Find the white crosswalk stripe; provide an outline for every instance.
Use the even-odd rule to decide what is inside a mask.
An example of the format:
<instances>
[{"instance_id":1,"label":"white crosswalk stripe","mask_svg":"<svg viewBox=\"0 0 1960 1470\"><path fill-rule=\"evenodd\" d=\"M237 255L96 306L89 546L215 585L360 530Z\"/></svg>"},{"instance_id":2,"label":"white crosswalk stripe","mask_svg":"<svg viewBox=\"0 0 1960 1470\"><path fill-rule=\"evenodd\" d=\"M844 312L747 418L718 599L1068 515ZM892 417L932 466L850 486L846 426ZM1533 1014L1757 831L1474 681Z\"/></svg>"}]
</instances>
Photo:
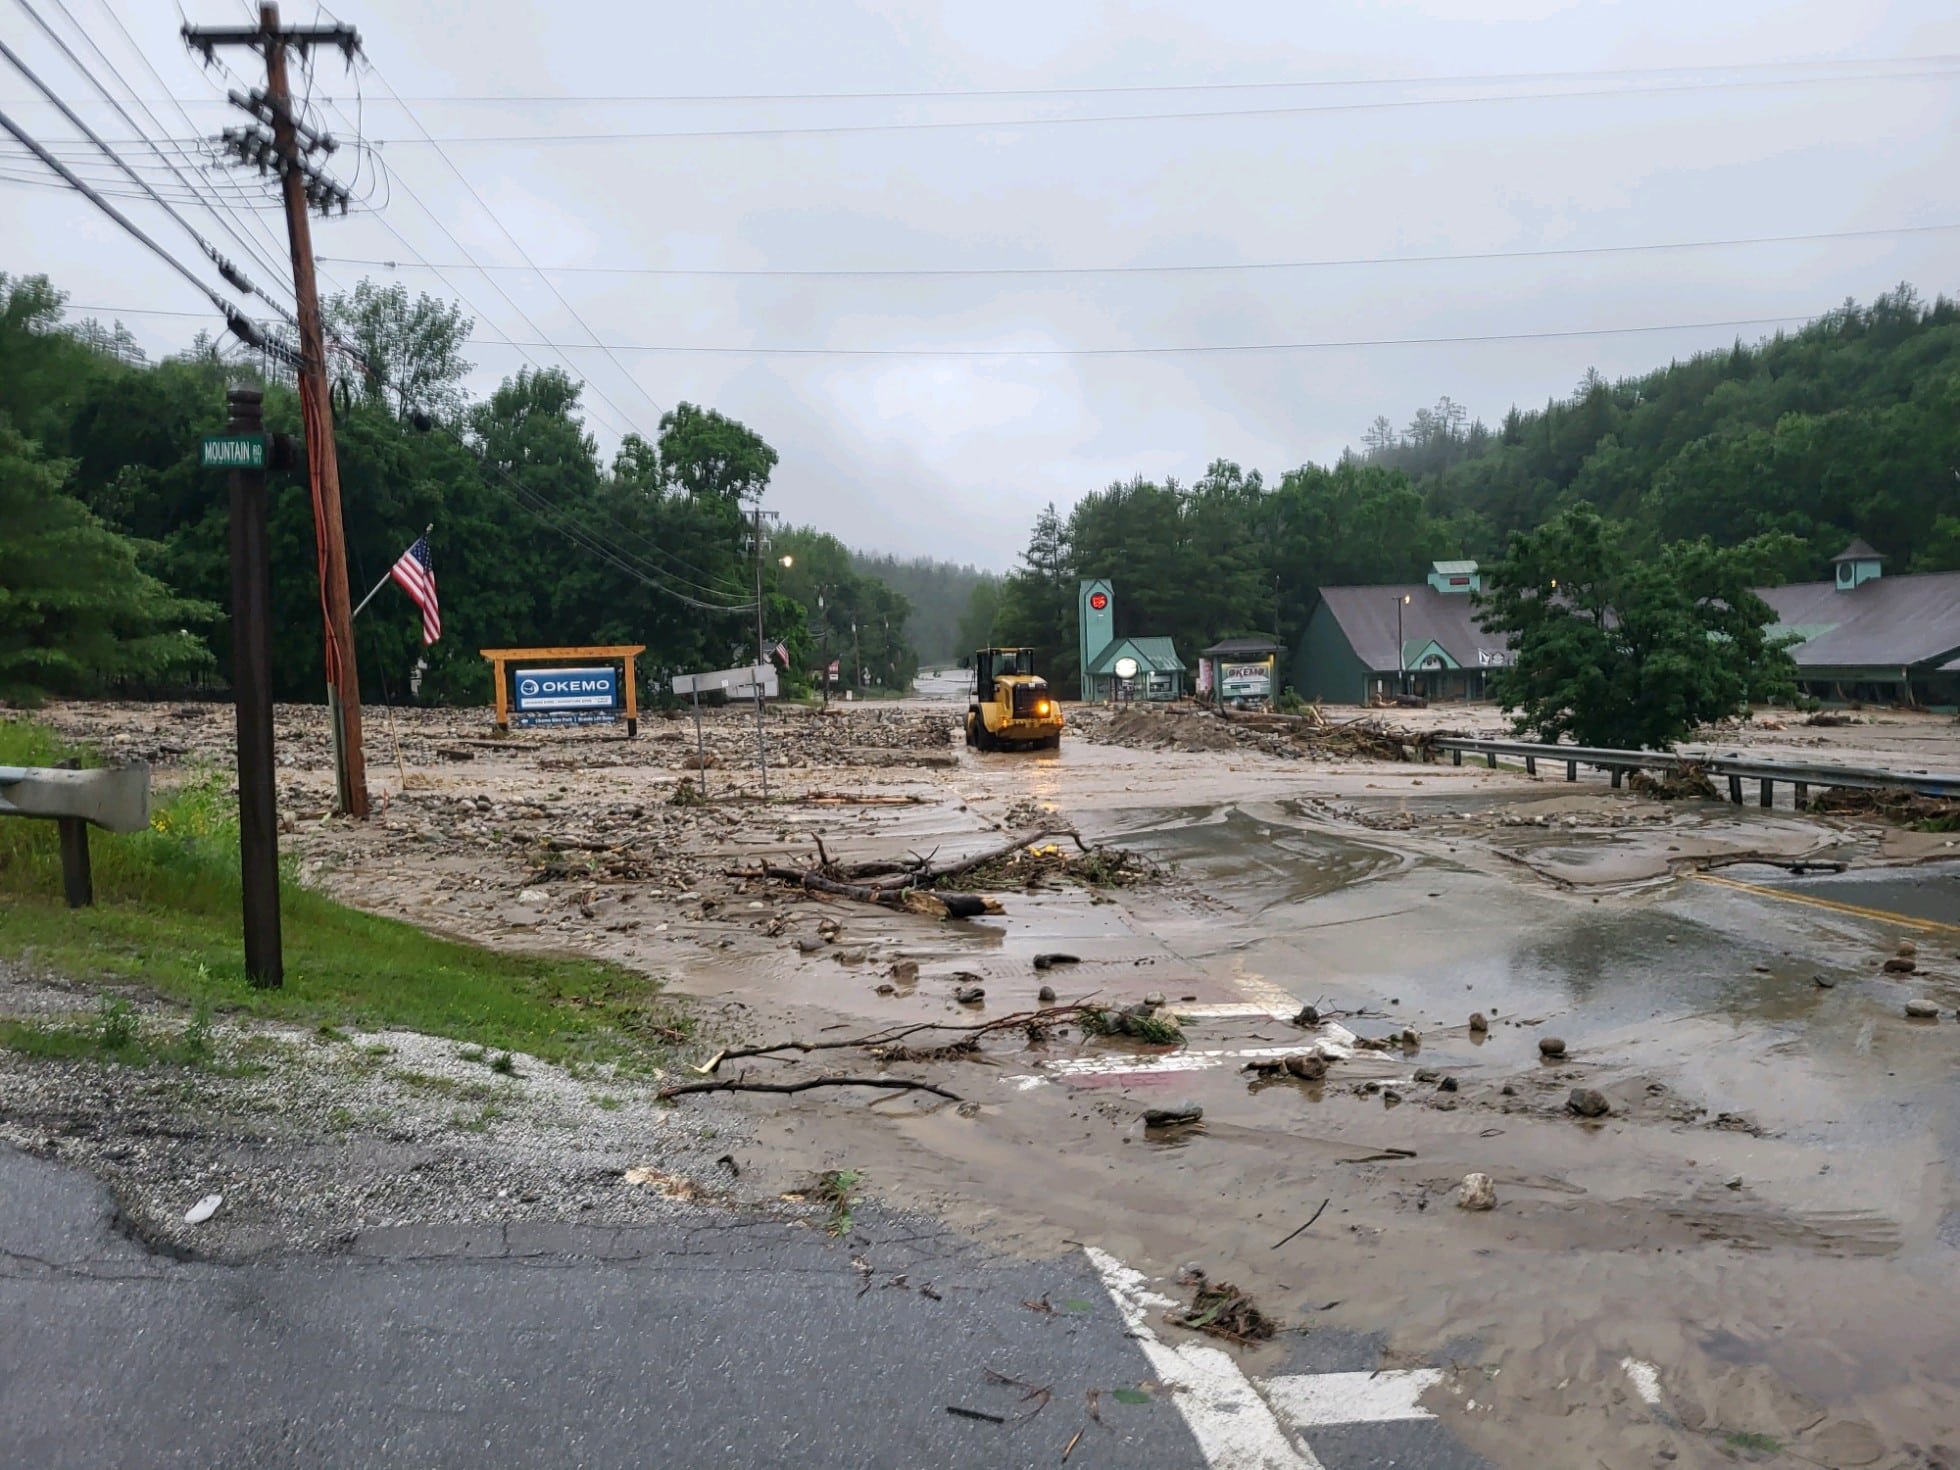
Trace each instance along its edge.
<instances>
[{"instance_id":1,"label":"white crosswalk stripe","mask_svg":"<svg viewBox=\"0 0 1960 1470\"><path fill-rule=\"evenodd\" d=\"M1175 1302L1150 1288L1144 1275L1095 1247L1084 1248L1156 1376L1170 1392L1212 1470L1326 1470L1302 1434L1309 1429L1428 1420L1436 1417L1420 1404L1421 1395L1443 1379L1441 1370L1431 1368L1283 1375L1260 1381L1247 1376L1228 1352L1196 1341L1168 1342L1158 1336L1152 1322Z\"/></svg>"}]
</instances>

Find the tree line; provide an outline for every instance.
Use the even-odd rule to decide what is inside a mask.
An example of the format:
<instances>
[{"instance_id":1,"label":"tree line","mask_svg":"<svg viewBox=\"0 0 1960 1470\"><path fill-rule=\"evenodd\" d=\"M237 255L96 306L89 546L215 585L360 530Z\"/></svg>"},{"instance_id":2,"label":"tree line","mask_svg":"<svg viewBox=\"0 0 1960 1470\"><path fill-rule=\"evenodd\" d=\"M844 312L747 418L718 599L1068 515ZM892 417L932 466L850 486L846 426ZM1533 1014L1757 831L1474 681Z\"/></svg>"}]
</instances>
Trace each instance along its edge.
<instances>
[{"instance_id":1,"label":"tree line","mask_svg":"<svg viewBox=\"0 0 1960 1470\"><path fill-rule=\"evenodd\" d=\"M1065 687L1077 679L1076 582L1090 575L1115 579L1119 635L1169 634L1186 660L1226 636L1271 636L1297 650L1322 586L1418 581L1436 559L1503 560L1515 537L1582 511L1600 522L1603 540L1634 567L1690 564L1688 544L1748 549L1740 561L1761 586L1826 576L1826 560L1858 535L1888 554L1899 571L1960 569L1960 305L1942 296L1927 304L1905 285L1863 308L1850 301L1801 328L1612 382L1590 371L1569 396L1533 410L1514 409L1493 429L1447 397L1399 429L1382 417L1333 466L1303 465L1273 480L1221 458L1195 481L1130 479L1086 495L1066 516L1051 504L1038 516L1020 564L999 586L974 591L968 613L997 642L1035 646L1044 671Z\"/></svg>"},{"instance_id":2,"label":"tree line","mask_svg":"<svg viewBox=\"0 0 1960 1470\"><path fill-rule=\"evenodd\" d=\"M683 403L662 416L652 440L629 432L608 463L583 423L582 385L557 369L521 370L479 403L464 393L471 322L455 304L366 282L325 304L334 360L336 430L346 539L357 601L429 524L444 636L425 651L418 617L391 586L360 617L355 630L366 698L447 702L483 703L491 689L480 647L644 643L647 676L748 663L755 658L758 559L765 647L783 646L794 685L838 622L780 562L796 536L767 537L757 558L755 508L778 458L756 431L709 408ZM50 692L165 690L218 681L230 664L227 478L197 465L199 436L224 431L227 388L242 382L264 388L266 430L299 437L298 398L276 359L240 360L202 336L190 351L150 363L119 325L67 321L63 296L45 277L0 278L0 697L31 698ZM317 701L325 684L312 503L303 473L268 472L275 695ZM908 682L917 663L905 641L910 604L871 573L852 570L848 603L879 629L869 666L876 682Z\"/></svg>"}]
</instances>

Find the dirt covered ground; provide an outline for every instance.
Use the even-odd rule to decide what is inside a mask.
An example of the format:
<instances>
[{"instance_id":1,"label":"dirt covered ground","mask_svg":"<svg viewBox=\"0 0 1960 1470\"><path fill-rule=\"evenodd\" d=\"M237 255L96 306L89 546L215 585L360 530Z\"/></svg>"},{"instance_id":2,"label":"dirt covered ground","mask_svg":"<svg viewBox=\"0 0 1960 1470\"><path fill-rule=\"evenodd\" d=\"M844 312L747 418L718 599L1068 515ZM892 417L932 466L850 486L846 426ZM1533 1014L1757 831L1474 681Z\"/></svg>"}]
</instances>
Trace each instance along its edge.
<instances>
[{"instance_id":1,"label":"dirt covered ground","mask_svg":"<svg viewBox=\"0 0 1960 1470\"><path fill-rule=\"evenodd\" d=\"M446 1208L443 1218L633 1217L681 1193L774 1209L823 1170L854 1169L878 1198L935 1212L999 1247L1042 1256L1090 1242L1168 1284L1191 1262L1247 1291L1282 1328L1369 1333L1387 1365L1448 1363L1430 1405L1493 1463L1625 1467L1791 1457L1789 1464L1923 1466L1960 1464L1960 1111L1960 839L1849 817L1639 797L1596 782L1381 759L1435 729L1502 732L1496 710L1326 711L1318 734L1151 711L1077 711L1060 753L977 755L959 744L955 705L918 700L834 712L770 711L770 801L763 802L749 712L711 712L698 745L691 720L648 719L635 741L608 730L492 737L481 712L410 712L369 718L373 822L329 818L325 731L317 710L280 711L282 841L313 883L352 903L474 940L602 954L663 978L703 1016L702 1066L727 1047L814 1044L654 1078L575 1076L520 1058L517 1081L418 1039L312 1044L290 1116L277 1117L278 1069L240 1079L236 1109L145 1095L133 1143L105 1084L37 1062L5 1060L5 1136L95 1164L145 1231L182 1239L184 1194L223 1189L232 1247L331 1239ZM968 921L890 910L749 875L765 863L944 861L1062 824L1135 862L1089 868L1068 840L977 875L1003 912ZM1862 724L1811 727L1781 716L1709 735L1714 748L1960 770L1960 729L1948 718L1869 715ZM223 707L95 706L53 710L62 729L174 773L229 758ZM953 1096L860 1089L683 1097L655 1107L652 1091L685 1080L793 1081L843 1072L933 1083ZM1182 1030L1181 1044L1085 1034L1077 1016L962 1032L1045 1006L1142 1006ZM255 1204L252 1138L311 1141ZM13 1008L60 1008L61 985L17 972L0 989ZM1470 1172L1494 1181L1495 1209L1456 1206ZM1312 1049L1331 1060L1317 1079L1268 1069ZM1238 1348L1253 1374L1285 1353L1284 1341ZM834 1045L930 1023L887 1050ZM1844 865L1826 889L1789 863ZM1151 1108L1200 1120L1151 1129Z\"/></svg>"}]
</instances>

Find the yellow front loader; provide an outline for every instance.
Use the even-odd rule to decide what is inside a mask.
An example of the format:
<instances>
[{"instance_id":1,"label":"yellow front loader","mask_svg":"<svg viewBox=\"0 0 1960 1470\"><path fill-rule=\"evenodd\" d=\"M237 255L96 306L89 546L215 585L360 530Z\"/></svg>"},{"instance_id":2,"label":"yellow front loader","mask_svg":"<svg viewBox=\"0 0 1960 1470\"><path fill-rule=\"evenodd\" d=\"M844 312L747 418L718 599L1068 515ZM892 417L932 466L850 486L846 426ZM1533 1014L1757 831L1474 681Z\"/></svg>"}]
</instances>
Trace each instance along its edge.
<instances>
[{"instance_id":1,"label":"yellow front loader","mask_svg":"<svg viewBox=\"0 0 1960 1470\"><path fill-rule=\"evenodd\" d=\"M965 726L966 744L983 751L1015 749L1059 749L1064 721L1058 703L1051 695L1045 680L1034 673L1032 648L990 648L977 651L974 660L976 683Z\"/></svg>"}]
</instances>

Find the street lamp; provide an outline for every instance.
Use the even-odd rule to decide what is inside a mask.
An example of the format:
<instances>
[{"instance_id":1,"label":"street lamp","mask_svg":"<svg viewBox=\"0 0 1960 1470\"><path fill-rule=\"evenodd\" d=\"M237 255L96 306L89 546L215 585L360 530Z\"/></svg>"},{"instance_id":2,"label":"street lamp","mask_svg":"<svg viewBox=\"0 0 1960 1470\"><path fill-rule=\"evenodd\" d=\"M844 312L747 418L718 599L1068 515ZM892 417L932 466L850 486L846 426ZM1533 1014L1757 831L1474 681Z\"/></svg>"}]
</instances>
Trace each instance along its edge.
<instances>
[{"instance_id":1,"label":"street lamp","mask_svg":"<svg viewBox=\"0 0 1960 1470\"><path fill-rule=\"evenodd\" d=\"M1405 593L1400 596L1396 604L1398 665L1398 694L1406 695L1406 648L1403 623L1404 608L1412 601L1410 595Z\"/></svg>"},{"instance_id":2,"label":"street lamp","mask_svg":"<svg viewBox=\"0 0 1960 1470\"><path fill-rule=\"evenodd\" d=\"M792 567L794 562L794 557L790 554L784 554L779 558L781 566L787 569Z\"/></svg>"}]
</instances>

